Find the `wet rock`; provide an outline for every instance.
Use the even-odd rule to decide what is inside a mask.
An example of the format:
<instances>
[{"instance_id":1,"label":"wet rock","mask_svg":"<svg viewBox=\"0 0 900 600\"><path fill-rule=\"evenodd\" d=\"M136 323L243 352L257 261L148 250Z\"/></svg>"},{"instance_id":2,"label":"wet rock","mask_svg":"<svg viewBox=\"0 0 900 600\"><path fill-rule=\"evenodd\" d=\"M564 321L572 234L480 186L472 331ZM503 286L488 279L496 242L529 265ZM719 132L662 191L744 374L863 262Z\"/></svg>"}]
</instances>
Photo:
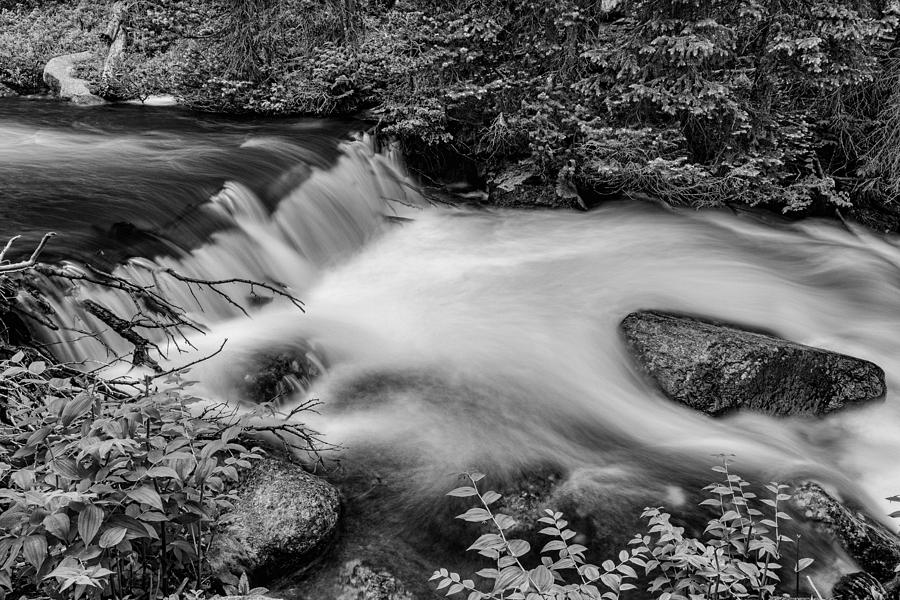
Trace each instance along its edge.
<instances>
[{"instance_id":1,"label":"wet rock","mask_svg":"<svg viewBox=\"0 0 900 600\"><path fill-rule=\"evenodd\" d=\"M385 570L376 570L359 560L354 560L344 564L340 574L341 582L339 594L336 600L414 600L414 598L395 577Z\"/></svg>"},{"instance_id":2,"label":"wet rock","mask_svg":"<svg viewBox=\"0 0 900 600\"><path fill-rule=\"evenodd\" d=\"M316 548L329 537L338 521L340 502L338 490L323 480L307 473L298 466L278 459L267 458L258 462L235 493L234 509L220 522L221 528L208 553L211 569L218 579L231 584L245 571L252 582L257 582L296 568L306 562L310 551Z\"/></svg>"},{"instance_id":3,"label":"wet rock","mask_svg":"<svg viewBox=\"0 0 900 600\"><path fill-rule=\"evenodd\" d=\"M0 98L17 96L18 95L15 91L4 84L0 83Z\"/></svg>"},{"instance_id":4,"label":"wet rock","mask_svg":"<svg viewBox=\"0 0 900 600\"><path fill-rule=\"evenodd\" d=\"M880 582L889 582L895 577L895 568L900 562L900 538L885 527L862 513L842 504L815 483L805 483L798 488L793 495L791 503L807 520L817 523L838 540L842 546L861 568Z\"/></svg>"},{"instance_id":5,"label":"wet rock","mask_svg":"<svg viewBox=\"0 0 900 600\"><path fill-rule=\"evenodd\" d=\"M639 365L654 379L667 397L711 415L716 415L735 409L746 409L773 415L820 415L882 397L885 392L884 371L871 362L722 324L657 311L642 311L629 314L620 325L630 352Z\"/></svg>"},{"instance_id":6,"label":"wet rock","mask_svg":"<svg viewBox=\"0 0 900 600\"><path fill-rule=\"evenodd\" d=\"M494 177L489 187L489 199L492 204L503 207L522 207L585 208L577 192L567 186L555 185L543 181L529 169L519 166L515 166L507 169Z\"/></svg>"},{"instance_id":7,"label":"wet rock","mask_svg":"<svg viewBox=\"0 0 900 600\"><path fill-rule=\"evenodd\" d=\"M842 576L832 589L832 600L881 600L885 598L887 593L881 583L869 574L864 572L858 572Z\"/></svg>"},{"instance_id":8,"label":"wet rock","mask_svg":"<svg viewBox=\"0 0 900 600\"><path fill-rule=\"evenodd\" d=\"M103 99L90 92L88 81L72 76L73 69L80 63L86 62L94 59L94 54L88 50L84 52L64 55L50 59L44 69L43 76L44 82L60 97L81 105L93 105L106 103Z\"/></svg>"},{"instance_id":9,"label":"wet rock","mask_svg":"<svg viewBox=\"0 0 900 600\"><path fill-rule=\"evenodd\" d=\"M321 355L312 349L303 347L279 352L268 352L260 355L247 364L247 370L242 376L239 386L243 398L258 404L277 400L293 393L308 390L314 380L318 378L325 370L325 362Z\"/></svg>"}]
</instances>

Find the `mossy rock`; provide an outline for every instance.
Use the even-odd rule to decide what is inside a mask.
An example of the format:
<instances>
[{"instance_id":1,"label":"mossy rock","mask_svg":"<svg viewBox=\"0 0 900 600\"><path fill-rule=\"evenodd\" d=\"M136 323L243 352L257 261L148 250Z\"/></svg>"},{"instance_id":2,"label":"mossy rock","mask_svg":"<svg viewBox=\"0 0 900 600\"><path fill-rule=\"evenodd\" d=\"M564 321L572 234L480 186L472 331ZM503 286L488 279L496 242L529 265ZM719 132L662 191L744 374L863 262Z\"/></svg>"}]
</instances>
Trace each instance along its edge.
<instances>
[{"instance_id":1,"label":"mossy rock","mask_svg":"<svg viewBox=\"0 0 900 600\"><path fill-rule=\"evenodd\" d=\"M233 583L246 571L252 583L266 583L271 578L297 568L309 561L312 552L330 537L338 521L340 509L340 497L337 489L325 481L306 472L298 465L274 458L267 458L259 461L236 491L233 510L222 520L208 555L212 572L222 582Z\"/></svg>"}]
</instances>

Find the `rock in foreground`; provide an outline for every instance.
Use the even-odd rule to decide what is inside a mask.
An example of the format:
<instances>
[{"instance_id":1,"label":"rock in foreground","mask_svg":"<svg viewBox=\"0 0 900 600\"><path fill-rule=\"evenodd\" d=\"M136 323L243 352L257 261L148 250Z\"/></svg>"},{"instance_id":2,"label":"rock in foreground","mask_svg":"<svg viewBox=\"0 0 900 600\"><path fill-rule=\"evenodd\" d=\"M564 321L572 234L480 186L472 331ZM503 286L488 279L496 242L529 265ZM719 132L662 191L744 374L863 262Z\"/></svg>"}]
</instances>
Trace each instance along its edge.
<instances>
[{"instance_id":1,"label":"rock in foreground","mask_svg":"<svg viewBox=\"0 0 900 600\"><path fill-rule=\"evenodd\" d=\"M215 539L208 555L213 572L220 580L227 581L245 572L249 574L251 580L271 577L296 567L303 562L304 555L324 541L332 532L338 520L340 500L337 490L326 482L302 470L299 466L276 459L267 458L260 461L236 492L237 500L220 533Z\"/></svg>"},{"instance_id":2,"label":"rock in foreground","mask_svg":"<svg viewBox=\"0 0 900 600\"><path fill-rule=\"evenodd\" d=\"M652 311L642 311L627 315L620 325L631 354L645 371L654 379L669 398L711 415L742 408L773 415L820 415L882 397L885 392L884 371L871 362L724 325L682 316Z\"/></svg>"}]
</instances>

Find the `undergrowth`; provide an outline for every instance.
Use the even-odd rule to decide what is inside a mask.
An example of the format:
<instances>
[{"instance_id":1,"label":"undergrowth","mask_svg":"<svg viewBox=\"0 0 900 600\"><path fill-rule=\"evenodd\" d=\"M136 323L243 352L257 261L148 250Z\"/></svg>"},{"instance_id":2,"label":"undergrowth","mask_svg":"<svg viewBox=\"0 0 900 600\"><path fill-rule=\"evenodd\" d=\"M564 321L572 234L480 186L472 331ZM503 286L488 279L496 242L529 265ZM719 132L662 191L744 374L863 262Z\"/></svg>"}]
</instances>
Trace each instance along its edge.
<instances>
[{"instance_id":1,"label":"undergrowth","mask_svg":"<svg viewBox=\"0 0 900 600\"><path fill-rule=\"evenodd\" d=\"M218 516L232 507L232 488L265 450L245 444L246 436L258 426L250 424L251 414L239 418L226 406L200 408L180 373L168 374L162 382L147 378L138 394L125 397L117 387L101 379L59 372L42 361L27 362L21 352L0 363L0 373L9 403L0 435L0 598L156 598L188 590L209 588L206 555Z\"/></svg>"},{"instance_id":2,"label":"undergrowth","mask_svg":"<svg viewBox=\"0 0 900 600\"><path fill-rule=\"evenodd\" d=\"M469 522L489 525L494 531L480 536L468 549L492 561L493 565L476 573L481 585L446 569L439 569L430 577L447 596L461 595L470 600L614 600L641 589L656 600L724 600L750 598L768 598L774 596L786 569L782 561L784 545L795 542L784 533L783 526L791 517L781 509L789 498L786 485L772 482L764 486L769 496L760 498L750 490L750 484L729 470L730 459L723 457L721 464L712 468L722 479L703 488L709 497L701 503L718 513L707 524L701 537L686 536L685 528L674 525L671 514L658 507L644 508L645 531L638 533L616 557L595 565L586 559L588 548L572 541L576 536L562 513L547 509L538 521L543 527L539 533L548 539L536 558L527 540L510 538L507 534L517 523L513 518L492 508L501 497L496 491L480 491L477 484L485 476L476 472L463 474L468 484L448 492L450 496L476 499L478 505L456 517ZM793 567L796 595L800 573L814 561L810 558L800 558Z\"/></svg>"}]
</instances>

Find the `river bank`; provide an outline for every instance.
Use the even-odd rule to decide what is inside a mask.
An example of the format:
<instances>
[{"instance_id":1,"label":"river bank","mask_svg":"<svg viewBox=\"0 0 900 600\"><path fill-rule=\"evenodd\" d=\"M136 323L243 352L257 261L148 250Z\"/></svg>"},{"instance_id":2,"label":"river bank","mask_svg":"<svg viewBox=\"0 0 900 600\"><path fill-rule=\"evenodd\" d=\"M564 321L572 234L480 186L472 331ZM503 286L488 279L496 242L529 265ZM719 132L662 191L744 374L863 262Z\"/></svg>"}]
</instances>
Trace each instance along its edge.
<instances>
[{"instance_id":1,"label":"river bank","mask_svg":"<svg viewBox=\"0 0 900 600\"><path fill-rule=\"evenodd\" d=\"M496 0L461 3L419 0L361 3L352 1L248 0L235 3L163 1L144 11L120 2L70 2L32 2L0 9L0 82L23 94L43 89L43 68L53 56L91 52L75 71L95 96L118 101L171 93L184 106L201 110L265 115L352 116L368 118L374 132L401 143L410 165L425 182L443 186L465 183L470 190L481 190L495 206L590 207L614 197L651 198L674 206L760 206L793 217L808 215L851 217L879 231L897 231L900 219L892 201L896 192L893 64L889 55L897 19L892 8L852 2L806 3L790 16L767 4L752 12L729 6L667 8L668 3L610 1L517 4Z\"/></svg>"},{"instance_id":2,"label":"river bank","mask_svg":"<svg viewBox=\"0 0 900 600\"><path fill-rule=\"evenodd\" d=\"M896 319L899 254L897 238L816 218L775 225L755 215L725 211L666 210L648 203L609 203L586 213L433 205L423 199L397 153L377 153L369 140L347 141L348 124L297 119L239 118L122 104L86 107L14 98L0 103L0 177L5 183L6 234L25 232L9 256L24 255L49 224L58 232L41 256L77 259L74 266L97 263L187 309L201 330L173 340L142 324L133 328L166 350L161 369L193 363L191 396L243 406L255 385L262 394L290 390L282 410L320 398L318 413L302 413L297 422L344 448L324 477L341 492L341 514L335 521L333 495L329 494L329 532L314 567L250 581L292 599L344 598L386 588L403 600L431 596L427 575L440 565L468 574L483 565L464 550L477 532L452 517L464 507L443 494L457 483L452 474L476 467L489 474L488 485L509 496L507 509L526 522L542 507L564 510L598 561L613 555L639 527L642 506L668 505L699 524L710 516L695 507L719 452L737 454L736 471L756 482L813 479L868 515L885 515L892 509L881 499L896 492L898 356ZM824 416L796 415L788 393L784 419L746 411L713 418L668 399L639 372L618 330L626 316L643 309L688 313L870 361L884 370L885 398L880 374L857 408ZM39 277L15 291L31 310L51 309L59 329L30 324L55 357L78 364L135 355L132 345L90 311L95 304L134 319L134 298L84 281L73 287ZM826 589L856 564L831 534L803 522L804 552L818 559L809 573ZM260 289L228 288L250 318L214 291L172 281L169 270L205 280L260 280L301 297L305 311ZM731 360L725 371L744 396L792 377L782 366L757 380L739 376L734 363L760 363L769 339L752 359ZM683 362L701 363L688 347L668 367L696 378ZM110 375L141 375L124 361ZM299 373L303 357L318 367L317 374ZM138 482L114 484L113 495ZM807 361L801 371L823 367ZM127 410L113 397L112 410Z\"/></svg>"}]
</instances>

